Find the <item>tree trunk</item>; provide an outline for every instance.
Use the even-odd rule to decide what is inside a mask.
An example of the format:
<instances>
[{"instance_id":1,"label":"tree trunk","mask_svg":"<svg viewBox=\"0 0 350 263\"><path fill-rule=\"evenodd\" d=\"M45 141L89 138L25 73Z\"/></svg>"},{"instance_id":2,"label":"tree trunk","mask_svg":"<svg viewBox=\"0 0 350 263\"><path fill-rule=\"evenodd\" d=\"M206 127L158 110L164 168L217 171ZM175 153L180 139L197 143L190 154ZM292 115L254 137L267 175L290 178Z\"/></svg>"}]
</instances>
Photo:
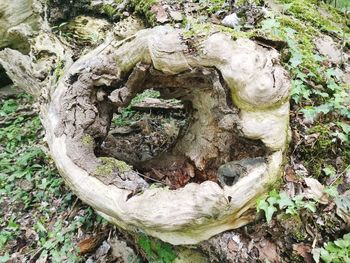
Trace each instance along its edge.
<instances>
[{"instance_id":1,"label":"tree trunk","mask_svg":"<svg viewBox=\"0 0 350 263\"><path fill-rule=\"evenodd\" d=\"M256 199L267 192L269 188L281 175L283 161L289 136L288 120L290 83L287 72L279 65L279 53L274 49L264 47L247 38L234 40L226 33L210 32L200 37L187 37L183 29L175 29L170 26L160 26L140 30L140 23L130 19L121 21L113 28L109 22L93 17L78 17L69 25L82 36L97 32L94 38L85 38L83 51L78 41L69 42L48 28L46 6L38 2L33 3L41 10L41 16L34 15L30 0L22 0L0 5L0 11L5 10L5 21L12 21L0 34L0 47L8 46L0 54L0 63L13 82L22 89L38 97L41 103L41 118L46 131L46 139L53 159L66 183L80 199L90 205L107 220L129 231L141 231L175 245L196 244L226 230L240 227L253 219ZM159 155L144 159L126 153L127 146L110 132L111 121L115 112L127 106L134 97L147 89L158 90L164 99L177 99L183 103L188 118L187 125L182 128L174 143ZM181 188L171 190L163 186L155 186L144 175L153 173L175 177L186 176L192 180ZM27 47L14 46L10 36L13 31L30 45L30 53ZM20 17L6 9L17 4L23 8L15 10L23 13L23 19L15 20L11 16ZM132 26L127 33L120 33L125 23ZM81 7L73 8L78 14Z\"/></svg>"}]
</instances>

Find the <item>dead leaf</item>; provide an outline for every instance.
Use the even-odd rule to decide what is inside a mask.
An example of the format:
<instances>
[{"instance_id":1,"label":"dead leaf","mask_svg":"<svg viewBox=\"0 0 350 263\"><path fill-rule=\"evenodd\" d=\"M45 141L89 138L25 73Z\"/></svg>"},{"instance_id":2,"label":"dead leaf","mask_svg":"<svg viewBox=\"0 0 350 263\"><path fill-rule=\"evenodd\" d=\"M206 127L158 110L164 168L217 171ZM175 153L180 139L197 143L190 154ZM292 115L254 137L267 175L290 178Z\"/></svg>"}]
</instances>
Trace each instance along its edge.
<instances>
[{"instance_id":1,"label":"dead leaf","mask_svg":"<svg viewBox=\"0 0 350 263\"><path fill-rule=\"evenodd\" d=\"M264 239L263 238L256 246L256 247L259 251L259 258L262 262L266 262L264 261L268 260L272 263L277 263L281 262L281 259L279 255L278 249L276 244L271 242L271 241Z\"/></svg>"},{"instance_id":2,"label":"dead leaf","mask_svg":"<svg viewBox=\"0 0 350 263\"><path fill-rule=\"evenodd\" d=\"M159 180L163 179L166 175L160 172L160 171L153 168L152 169L153 175Z\"/></svg>"},{"instance_id":3,"label":"dead leaf","mask_svg":"<svg viewBox=\"0 0 350 263\"><path fill-rule=\"evenodd\" d=\"M47 261L48 255L46 254L41 254L39 258L39 259L36 260L35 263L46 263Z\"/></svg>"},{"instance_id":4,"label":"dead leaf","mask_svg":"<svg viewBox=\"0 0 350 263\"><path fill-rule=\"evenodd\" d=\"M324 191L324 186L317 180L316 179L307 177L303 179L308 187L309 188L305 189L304 194L305 198L309 199L313 199L318 201L319 203L323 204L327 204L329 203L329 199L327 194Z\"/></svg>"},{"instance_id":5,"label":"dead leaf","mask_svg":"<svg viewBox=\"0 0 350 263\"><path fill-rule=\"evenodd\" d=\"M221 22L221 21L214 13L211 17L211 22L214 24L220 24Z\"/></svg>"},{"instance_id":6,"label":"dead leaf","mask_svg":"<svg viewBox=\"0 0 350 263\"><path fill-rule=\"evenodd\" d=\"M83 240L78 243L79 250L79 254L82 255L93 252L94 251L99 247L102 242L104 238L105 237L97 236L92 236L94 237L90 237Z\"/></svg>"},{"instance_id":7,"label":"dead leaf","mask_svg":"<svg viewBox=\"0 0 350 263\"><path fill-rule=\"evenodd\" d=\"M339 64L342 62L342 57L343 55L340 47L337 46L333 39L329 36L324 35L324 36L315 39L314 42L318 51L324 56L326 56L332 63Z\"/></svg>"},{"instance_id":8,"label":"dead leaf","mask_svg":"<svg viewBox=\"0 0 350 263\"><path fill-rule=\"evenodd\" d=\"M175 22L181 22L183 20L183 16L182 16L181 12L175 11L170 11L170 15Z\"/></svg>"},{"instance_id":9,"label":"dead leaf","mask_svg":"<svg viewBox=\"0 0 350 263\"><path fill-rule=\"evenodd\" d=\"M125 241L119 240L116 236L109 241L109 244L111 248L111 254L114 259L122 259L122 261L120 260L118 260L118 262L137 262L137 256L134 250L130 247L129 247Z\"/></svg>"},{"instance_id":10,"label":"dead leaf","mask_svg":"<svg viewBox=\"0 0 350 263\"><path fill-rule=\"evenodd\" d=\"M293 251L297 253L299 255L304 259L306 263L311 263L313 262L311 253L312 249L310 245L307 245L303 243L298 243L300 244L293 244Z\"/></svg>"},{"instance_id":11,"label":"dead leaf","mask_svg":"<svg viewBox=\"0 0 350 263\"><path fill-rule=\"evenodd\" d=\"M299 181L299 180L296 175L294 170L291 166L287 166L285 170L285 178L287 182L289 182L298 183Z\"/></svg>"},{"instance_id":12,"label":"dead leaf","mask_svg":"<svg viewBox=\"0 0 350 263\"><path fill-rule=\"evenodd\" d=\"M239 246L235 241L231 240L230 239L227 245L228 250L231 252L237 252L239 248Z\"/></svg>"},{"instance_id":13,"label":"dead leaf","mask_svg":"<svg viewBox=\"0 0 350 263\"><path fill-rule=\"evenodd\" d=\"M27 228L26 226L25 231L25 236L28 240L31 236L34 240L38 241L39 239L39 235L36 233L38 232L36 232L30 228Z\"/></svg>"},{"instance_id":14,"label":"dead leaf","mask_svg":"<svg viewBox=\"0 0 350 263\"><path fill-rule=\"evenodd\" d=\"M300 163L298 164L294 164L293 167L294 170L296 175L301 177L305 177L308 176L308 172L304 165Z\"/></svg>"},{"instance_id":15,"label":"dead leaf","mask_svg":"<svg viewBox=\"0 0 350 263\"><path fill-rule=\"evenodd\" d=\"M169 21L167 12L165 10L163 6L159 5L153 5L151 8L151 12L155 13L156 15L156 20L160 23L164 23L168 21Z\"/></svg>"},{"instance_id":16,"label":"dead leaf","mask_svg":"<svg viewBox=\"0 0 350 263\"><path fill-rule=\"evenodd\" d=\"M111 248L111 246L105 241L103 241L102 245L98 248L95 254L95 255L97 259L101 259L102 257L106 256L109 251Z\"/></svg>"},{"instance_id":17,"label":"dead leaf","mask_svg":"<svg viewBox=\"0 0 350 263\"><path fill-rule=\"evenodd\" d=\"M346 191L343 195L338 198L337 197L335 202L337 206L336 213L338 216L342 218L344 222L346 222L349 227L350 225L350 191Z\"/></svg>"},{"instance_id":18,"label":"dead leaf","mask_svg":"<svg viewBox=\"0 0 350 263\"><path fill-rule=\"evenodd\" d=\"M196 177L195 176L195 171L194 166L189 163L186 163L184 168L184 172L192 178Z\"/></svg>"},{"instance_id":19,"label":"dead leaf","mask_svg":"<svg viewBox=\"0 0 350 263\"><path fill-rule=\"evenodd\" d=\"M312 133L314 134L305 135L304 140L305 138L305 144L309 146L313 146L318 139L320 135L320 133Z\"/></svg>"}]
</instances>

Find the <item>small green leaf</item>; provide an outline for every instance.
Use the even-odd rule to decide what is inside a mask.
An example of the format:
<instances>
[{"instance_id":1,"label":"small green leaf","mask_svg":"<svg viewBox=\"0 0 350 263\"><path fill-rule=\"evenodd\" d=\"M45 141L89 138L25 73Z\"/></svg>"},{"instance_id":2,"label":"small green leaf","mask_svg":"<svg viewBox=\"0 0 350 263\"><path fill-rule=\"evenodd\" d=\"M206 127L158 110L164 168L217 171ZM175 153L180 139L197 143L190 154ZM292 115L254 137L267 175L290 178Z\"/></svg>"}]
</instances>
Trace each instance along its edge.
<instances>
[{"instance_id":1,"label":"small green leaf","mask_svg":"<svg viewBox=\"0 0 350 263\"><path fill-rule=\"evenodd\" d=\"M278 210L273 206L269 206L265 211L265 213L266 219L268 223L272 220L272 217L274 213L275 212Z\"/></svg>"},{"instance_id":2,"label":"small green leaf","mask_svg":"<svg viewBox=\"0 0 350 263\"><path fill-rule=\"evenodd\" d=\"M326 167L321 170L325 173L325 175L329 176L333 176L337 173L336 172L335 168L331 165L327 165Z\"/></svg>"},{"instance_id":3,"label":"small green leaf","mask_svg":"<svg viewBox=\"0 0 350 263\"><path fill-rule=\"evenodd\" d=\"M334 186L327 186L329 187L325 187L324 192L326 193L331 197L335 198L339 196L339 194L337 188Z\"/></svg>"},{"instance_id":4,"label":"small green leaf","mask_svg":"<svg viewBox=\"0 0 350 263\"><path fill-rule=\"evenodd\" d=\"M277 209L274 206L270 204L266 201L262 199L257 201L257 211L263 210L265 214L265 219L266 217L267 222L270 222L275 211L276 213Z\"/></svg>"},{"instance_id":5,"label":"small green leaf","mask_svg":"<svg viewBox=\"0 0 350 263\"><path fill-rule=\"evenodd\" d=\"M293 201L292 201L286 192L281 192L279 196L280 196L280 200L278 201L279 209L282 209L287 207L292 206L294 205Z\"/></svg>"},{"instance_id":6,"label":"small green leaf","mask_svg":"<svg viewBox=\"0 0 350 263\"><path fill-rule=\"evenodd\" d=\"M337 122L337 125L342 128L343 132L346 134L350 134L350 125L346 123L342 122Z\"/></svg>"},{"instance_id":7,"label":"small green leaf","mask_svg":"<svg viewBox=\"0 0 350 263\"><path fill-rule=\"evenodd\" d=\"M4 254L6 255L0 256L0 263L4 263L9 262L9 261L11 258L9 254L8 253Z\"/></svg>"},{"instance_id":8,"label":"small green leaf","mask_svg":"<svg viewBox=\"0 0 350 263\"><path fill-rule=\"evenodd\" d=\"M314 213L315 213L317 209L316 208L316 203L314 202L308 201L310 202L306 202L304 205L305 208Z\"/></svg>"},{"instance_id":9,"label":"small green leaf","mask_svg":"<svg viewBox=\"0 0 350 263\"><path fill-rule=\"evenodd\" d=\"M312 248L312 253L314 261L317 263L318 263L320 262L321 248L314 248L313 250Z\"/></svg>"},{"instance_id":10,"label":"small green leaf","mask_svg":"<svg viewBox=\"0 0 350 263\"><path fill-rule=\"evenodd\" d=\"M39 232L40 231L46 233L47 231L43 224L39 221L37 221L36 225L35 225Z\"/></svg>"}]
</instances>

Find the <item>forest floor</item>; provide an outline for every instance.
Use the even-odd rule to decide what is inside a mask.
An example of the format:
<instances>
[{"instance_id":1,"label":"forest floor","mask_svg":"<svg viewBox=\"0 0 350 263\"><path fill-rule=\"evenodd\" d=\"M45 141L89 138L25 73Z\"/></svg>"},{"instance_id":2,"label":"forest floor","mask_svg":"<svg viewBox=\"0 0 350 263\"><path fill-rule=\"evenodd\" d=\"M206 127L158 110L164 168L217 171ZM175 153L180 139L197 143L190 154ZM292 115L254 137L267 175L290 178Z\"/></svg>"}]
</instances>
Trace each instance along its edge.
<instances>
[{"instance_id":1,"label":"forest floor","mask_svg":"<svg viewBox=\"0 0 350 263\"><path fill-rule=\"evenodd\" d=\"M46 146L43 141L44 135L42 126L30 96L23 94L18 94L11 98L3 99L0 103L0 262L86 262L125 262L140 262L136 253L123 241L125 237L112 226L94 212L92 208L86 206L73 194L65 186L48 154Z\"/></svg>"},{"instance_id":2,"label":"forest floor","mask_svg":"<svg viewBox=\"0 0 350 263\"><path fill-rule=\"evenodd\" d=\"M268 196L257 200L257 216L255 222L229 233L238 233L253 245L244 252L251 262L350 262L350 136L349 80L350 76L349 49L350 20L346 11L340 11L322 3L316 4L312 1L290 0L277 0L283 9L283 13L271 12L253 26L266 37L285 43L288 47L281 50L283 64L291 74L293 86L291 104L290 123L292 131L289 159L279 186L269 192ZM97 215L92 209L81 203L79 199L66 188L48 153L44 140L44 133L32 98L24 93L0 98L0 262L166 262L172 262L177 256L171 246L142 235L137 240L133 240ZM205 21L212 23L227 13L220 13L223 1L198 1L203 12L198 16L202 21L189 21L189 38L207 29ZM143 117L129 108L117 115L114 121L114 128L132 126L131 122L140 121ZM230 34L249 37L258 32L245 24L234 29L217 27ZM163 18L166 8L158 3L157 13L151 20L156 24ZM225 245L234 254L238 244L232 239ZM166 125L161 120L159 126Z\"/></svg>"}]
</instances>

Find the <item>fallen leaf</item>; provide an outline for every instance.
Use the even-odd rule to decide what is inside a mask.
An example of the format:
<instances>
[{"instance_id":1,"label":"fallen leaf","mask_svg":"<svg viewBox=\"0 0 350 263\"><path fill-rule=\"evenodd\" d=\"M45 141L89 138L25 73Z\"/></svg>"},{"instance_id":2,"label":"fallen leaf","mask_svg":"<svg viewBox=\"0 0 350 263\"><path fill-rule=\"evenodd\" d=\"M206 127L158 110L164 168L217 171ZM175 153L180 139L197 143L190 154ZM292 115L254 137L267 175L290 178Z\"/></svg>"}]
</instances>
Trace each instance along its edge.
<instances>
[{"instance_id":1,"label":"fallen leaf","mask_svg":"<svg viewBox=\"0 0 350 263\"><path fill-rule=\"evenodd\" d=\"M179 22L183 20L183 16L182 16L181 12L175 11L170 11L170 15L173 20L177 22Z\"/></svg>"},{"instance_id":2,"label":"fallen leaf","mask_svg":"<svg viewBox=\"0 0 350 263\"><path fill-rule=\"evenodd\" d=\"M287 182L291 182L298 183L299 181L299 180L296 175L294 170L291 166L287 166L285 170L285 178Z\"/></svg>"},{"instance_id":3,"label":"fallen leaf","mask_svg":"<svg viewBox=\"0 0 350 263\"><path fill-rule=\"evenodd\" d=\"M226 26L227 27L234 28L239 25L240 21L240 18L236 15L238 14L233 13L227 16L221 21L222 25Z\"/></svg>"},{"instance_id":4,"label":"fallen leaf","mask_svg":"<svg viewBox=\"0 0 350 263\"><path fill-rule=\"evenodd\" d=\"M350 225L350 191L347 191L341 196L335 199L335 202L337 206L336 213L338 216L342 218L344 222L346 222L349 227Z\"/></svg>"},{"instance_id":5,"label":"fallen leaf","mask_svg":"<svg viewBox=\"0 0 350 263\"><path fill-rule=\"evenodd\" d=\"M334 40L329 36L324 35L324 36L314 39L314 43L317 49L322 55L327 57L332 63L339 64L342 62L342 54L341 47L338 47Z\"/></svg>"},{"instance_id":6,"label":"fallen leaf","mask_svg":"<svg viewBox=\"0 0 350 263\"><path fill-rule=\"evenodd\" d=\"M94 251L99 247L103 240L103 237L99 236L93 236L95 237L90 237L83 240L78 243L79 250L79 254L82 255L93 252Z\"/></svg>"},{"instance_id":7,"label":"fallen leaf","mask_svg":"<svg viewBox=\"0 0 350 263\"><path fill-rule=\"evenodd\" d=\"M307 178L309 177L303 179L308 187L309 188L305 189L304 194L305 198L309 199L313 199L317 201L322 204L327 204L329 203L329 199L327 194L324 191L324 186L317 180L313 178Z\"/></svg>"},{"instance_id":8,"label":"fallen leaf","mask_svg":"<svg viewBox=\"0 0 350 263\"><path fill-rule=\"evenodd\" d=\"M231 252L237 252L239 248L239 246L235 241L231 240L230 239L227 245L228 250Z\"/></svg>"},{"instance_id":9,"label":"fallen leaf","mask_svg":"<svg viewBox=\"0 0 350 263\"><path fill-rule=\"evenodd\" d=\"M163 6L159 5L153 5L151 8L151 12L155 13L156 15L156 20L160 23L164 23L168 21L169 19L168 20L168 15Z\"/></svg>"},{"instance_id":10,"label":"fallen leaf","mask_svg":"<svg viewBox=\"0 0 350 263\"><path fill-rule=\"evenodd\" d=\"M160 171L153 168L152 167L153 175L159 180L163 179L166 175L160 172Z\"/></svg>"},{"instance_id":11,"label":"fallen leaf","mask_svg":"<svg viewBox=\"0 0 350 263\"><path fill-rule=\"evenodd\" d=\"M294 251L304 259L306 263L311 263L313 262L311 253L312 249L310 245L307 245L303 243L298 243L300 244L293 244L293 251Z\"/></svg>"},{"instance_id":12,"label":"fallen leaf","mask_svg":"<svg viewBox=\"0 0 350 263\"><path fill-rule=\"evenodd\" d=\"M109 241L109 244L111 248L111 254L114 259L123 259L117 261L119 262L138 262L136 253L135 252L131 247L129 247L125 241L119 240L116 236Z\"/></svg>"},{"instance_id":13,"label":"fallen leaf","mask_svg":"<svg viewBox=\"0 0 350 263\"><path fill-rule=\"evenodd\" d=\"M256 246L257 250L258 248L259 254L259 258L262 262L269 261L272 263L277 263L281 262L281 259L279 255L278 249L276 244L271 242L271 241L264 239L263 238Z\"/></svg>"},{"instance_id":14,"label":"fallen leaf","mask_svg":"<svg viewBox=\"0 0 350 263\"><path fill-rule=\"evenodd\" d=\"M294 170L296 175L301 177L305 177L308 176L308 172L304 165L299 163L300 164L295 164L293 167Z\"/></svg>"},{"instance_id":15,"label":"fallen leaf","mask_svg":"<svg viewBox=\"0 0 350 263\"><path fill-rule=\"evenodd\" d=\"M111 248L111 246L105 241L103 241L102 245L98 248L95 254L96 258L98 259L102 258L102 257L107 255L107 254Z\"/></svg>"},{"instance_id":16,"label":"fallen leaf","mask_svg":"<svg viewBox=\"0 0 350 263\"><path fill-rule=\"evenodd\" d=\"M186 163L184 168L183 168L185 173L191 177L192 178L196 177L195 176L195 170L194 166L189 163Z\"/></svg>"}]
</instances>

